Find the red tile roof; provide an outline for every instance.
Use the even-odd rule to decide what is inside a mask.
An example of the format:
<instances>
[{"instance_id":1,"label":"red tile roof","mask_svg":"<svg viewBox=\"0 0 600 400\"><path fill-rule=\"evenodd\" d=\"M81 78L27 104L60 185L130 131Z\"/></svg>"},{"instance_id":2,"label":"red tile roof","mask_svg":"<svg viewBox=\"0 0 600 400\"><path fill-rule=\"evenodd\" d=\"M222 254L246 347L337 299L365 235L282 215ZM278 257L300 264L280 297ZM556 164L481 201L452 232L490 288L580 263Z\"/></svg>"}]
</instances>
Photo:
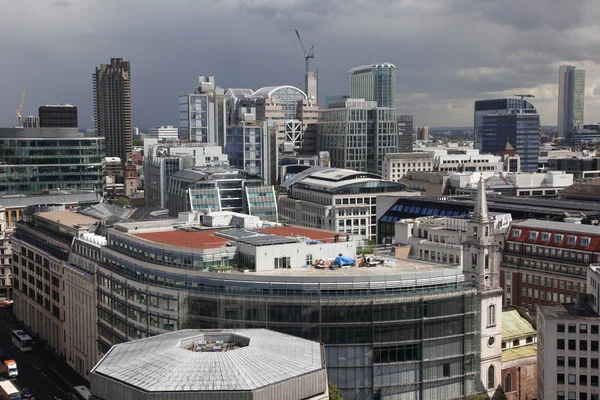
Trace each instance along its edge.
<instances>
[{"instance_id":1,"label":"red tile roof","mask_svg":"<svg viewBox=\"0 0 600 400\"><path fill-rule=\"evenodd\" d=\"M531 244L567 249L587 251L596 251L600 250L600 232L596 235L582 232L580 233L544 228L539 228L525 227L517 225L512 225L506 239L507 242ZM588 246L581 246L581 239L583 237L590 238L590 242ZM576 236L575 244L568 244L568 236ZM531 231L538 232L537 239L530 239L529 235ZM555 241L555 234L559 234L563 235L562 241L559 243ZM543 233L550 233L550 237L549 240L542 240ZM515 237L513 233L516 229L521 231L520 237Z\"/></svg>"},{"instance_id":2,"label":"red tile roof","mask_svg":"<svg viewBox=\"0 0 600 400\"><path fill-rule=\"evenodd\" d=\"M206 249L219 248L225 246L228 240L224 238L215 235L219 230L194 231L190 232L177 230L171 231L154 232L142 233L135 233L134 235L146 240L152 241L158 243L191 248Z\"/></svg>"},{"instance_id":3,"label":"red tile roof","mask_svg":"<svg viewBox=\"0 0 600 400\"><path fill-rule=\"evenodd\" d=\"M316 229L293 226L286 226L282 227L266 228L258 229L256 230L265 233L274 234L280 236L301 236L320 241L328 243L333 243L335 235L338 234L343 238L346 234Z\"/></svg>"}]
</instances>

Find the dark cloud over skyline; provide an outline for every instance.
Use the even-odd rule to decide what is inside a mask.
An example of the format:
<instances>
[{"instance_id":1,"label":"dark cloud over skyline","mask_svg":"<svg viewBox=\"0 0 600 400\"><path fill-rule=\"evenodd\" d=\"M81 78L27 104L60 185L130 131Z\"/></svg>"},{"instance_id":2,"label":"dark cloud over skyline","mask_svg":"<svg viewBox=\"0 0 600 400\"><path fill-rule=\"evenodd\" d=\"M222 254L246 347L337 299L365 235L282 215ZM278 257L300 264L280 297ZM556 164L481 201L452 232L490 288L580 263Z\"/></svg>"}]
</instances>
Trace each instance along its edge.
<instances>
[{"instance_id":1,"label":"dark cloud over skyline","mask_svg":"<svg viewBox=\"0 0 600 400\"><path fill-rule=\"evenodd\" d=\"M586 122L600 121L600 6L596 1L520 0L221 0L216 2L200 0L104 0L100 2L88 0L0 0L0 94L0 125L9 126L16 124L15 111L23 89L27 90L23 115L37 114L37 108L44 103L69 102L79 107L81 127L91 127L92 99L92 75L95 67L115 56L132 62L133 124L145 128L165 124L178 125L177 96L192 90L198 75L214 74L219 87L258 87L285 84L298 85L303 79L303 55L293 30L299 29L304 41L314 44L316 58L310 65L319 68L319 97L349 93L348 70L355 66L376 62L389 61L397 65L397 107L399 113L413 114L417 124L435 126L468 126L472 124L473 100L533 92L543 124L556 124L558 65L568 62L586 70Z\"/></svg>"}]
</instances>

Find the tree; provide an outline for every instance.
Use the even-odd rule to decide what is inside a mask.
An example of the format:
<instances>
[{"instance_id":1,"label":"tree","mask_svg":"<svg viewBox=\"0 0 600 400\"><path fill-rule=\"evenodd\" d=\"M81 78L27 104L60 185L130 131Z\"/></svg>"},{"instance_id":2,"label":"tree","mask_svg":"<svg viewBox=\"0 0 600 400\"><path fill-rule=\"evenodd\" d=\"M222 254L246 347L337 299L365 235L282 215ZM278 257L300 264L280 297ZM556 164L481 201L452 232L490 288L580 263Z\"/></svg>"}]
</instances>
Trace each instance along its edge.
<instances>
[{"instance_id":1,"label":"tree","mask_svg":"<svg viewBox=\"0 0 600 400\"><path fill-rule=\"evenodd\" d=\"M343 400L343 399L337 386L331 382L328 383L329 391L329 399L332 400Z\"/></svg>"}]
</instances>

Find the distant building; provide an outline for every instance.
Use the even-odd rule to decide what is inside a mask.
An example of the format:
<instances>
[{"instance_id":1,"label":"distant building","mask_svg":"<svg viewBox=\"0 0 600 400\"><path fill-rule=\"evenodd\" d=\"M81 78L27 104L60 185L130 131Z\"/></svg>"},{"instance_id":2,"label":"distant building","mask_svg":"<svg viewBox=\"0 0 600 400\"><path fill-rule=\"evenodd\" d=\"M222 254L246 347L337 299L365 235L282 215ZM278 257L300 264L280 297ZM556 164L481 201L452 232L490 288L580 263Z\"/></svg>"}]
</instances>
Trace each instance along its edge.
<instances>
[{"instance_id":1,"label":"distant building","mask_svg":"<svg viewBox=\"0 0 600 400\"><path fill-rule=\"evenodd\" d=\"M173 398L196 398L206 400L280 399L293 400L329 400L328 383L323 344L263 329L199 330L187 329L113 346L91 372L91 391L95 400L126 400L134 397L139 400L149 400L167 396ZM219 375L228 378L216 380L205 378ZM161 370L153 369L157 362L161 364ZM122 364L123 357L127 357L127 364ZM142 350L132 353L133 349Z\"/></svg>"},{"instance_id":2,"label":"distant building","mask_svg":"<svg viewBox=\"0 0 600 400\"><path fill-rule=\"evenodd\" d=\"M414 130L414 125L413 116L409 115L397 115L398 127L398 152L413 152L413 144L415 139Z\"/></svg>"},{"instance_id":3,"label":"distant building","mask_svg":"<svg viewBox=\"0 0 600 400\"><path fill-rule=\"evenodd\" d=\"M22 126L25 128L39 128L40 126L40 121L39 117L33 116L23 116L22 119Z\"/></svg>"},{"instance_id":4,"label":"distant building","mask_svg":"<svg viewBox=\"0 0 600 400\"><path fill-rule=\"evenodd\" d=\"M388 180L397 181L405 177L409 173L415 171L433 171L434 167L433 154L429 152L419 152L413 153L411 152L405 153L389 153L385 154L384 158L382 176Z\"/></svg>"},{"instance_id":5,"label":"distant building","mask_svg":"<svg viewBox=\"0 0 600 400\"><path fill-rule=\"evenodd\" d=\"M483 117L487 115L496 114L501 115L519 113L528 113L537 114L535 107L529 102L525 100L513 98L506 98L502 99L482 100L475 101L474 108L474 135L473 140L475 149L482 150L482 134L481 129L483 125ZM497 139L502 142L502 146L507 139L506 135ZM491 152L491 154L495 154L501 149L499 148ZM515 141L510 141L514 145Z\"/></svg>"},{"instance_id":6,"label":"distant building","mask_svg":"<svg viewBox=\"0 0 600 400\"><path fill-rule=\"evenodd\" d=\"M573 141L574 131L577 126L584 123L585 74L585 70L579 69L571 65L561 65L559 68L559 80L558 84L559 88L558 101L558 116L557 131L558 137L563 137L570 145Z\"/></svg>"},{"instance_id":7,"label":"distant building","mask_svg":"<svg viewBox=\"0 0 600 400\"><path fill-rule=\"evenodd\" d=\"M417 135L416 140L422 141L426 141L429 140L429 127L427 126L421 126L417 128Z\"/></svg>"},{"instance_id":8,"label":"distant building","mask_svg":"<svg viewBox=\"0 0 600 400\"><path fill-rule=\"evenodd\" d=\"M229 211L257 216L264 220L277 222L277 202L273 186L264 186L261 177L247 172L227 167L199 167L192 169L181 170L170 176L168 194L169 192L168 205L171 216L176 216L181 212L189 212L193 211L205 213L213 211Z\"/></svg>"},{"instance_id":9,"label":"distant building","mask_svg":"<svg viewBox=\"0 0 600 400\"><path fill-rule=\"evenodd\" d=\"M334 96L327 96L325 97L325 101L324 108L329 108L329 105L335 103L339 103L344 101L350 98L350 96L348 95L336 95Z\"/></svg>"},{"instance_id":10,"label":"distant building","mask_svg":"<svg viewBox=\"0 0 600 400\"><path fill-rule=\"evenodd\" d=\"M381 173L385 154L397 152L398 144L397 124L395 112L395 108L378 107L376 102L352 98L340 103L331 104L328 109L319 111L318 136L320 150L329 152L331 159L331 165L335 168L347 169L371 173Z\"/></svg>"},{"instance_id":11,"label":"distant building","mask_svg":"<svg viewBox=\"0 0 600 400\"><path fill-rule=\"evenodd\" d=\"M556 195L566 188L573 184L573 175L565 173L561 171L550 171L545 173L529 172L514 173L510 172L492 173L484 172L486 190L488 190L498 194L510 196L539 196ZM481 173L469 172L456 172L451 174L451 179L452 193L456 195L470 194L474 193Z\"/></svg>"},{"instance_id":12,"label":"distant building","mask_svg":"<svg viewBox=\"0 0 600 400\"><path fill-rule=\"evenodd\" d=\"M148 134L148 138L155 139L159 141L178 141L178 129L170 125L165 126L161 126L154 128L149 129Z\"/></svg>"},{"instance_id":13,"label":"distant building","mask_svg":"<svg viewBox=\"0 0 600 400\"><path fill-rule=\"evenodd\" d=\"M507 141L514 145L517 154L519 154L521 162L521 170L524 172L536 172L538 168L539 146L540 116L536 113L526 112L528 113L500 114L491 114L483 116L483 120L482 125L477 129L480 136L482 153L497 154L504 149Z\"/></svg>"},{"instance_id":14,"label":"distant building","mask_svg":"<svg viewBox=\"0 0 600 400\"><path fill-rule=\"evenodd\" d=\"M220 146L210 145L198 142L181 142L164 144L157 143L155 139L146 139L144 143L146 157L144 161L144 184L145 206L157 206L168 209L168 190L170 177L178 171L184 169L191 169L195 167L216 166L229 166L226 154L222 153Z\"/></svg>"},{"instance_id":15,"label":"distant building","mask_svg":"<svg viewBox=\"0 0 600 400\"><path fill-rule=\"evenodd\" d=\"M354 68L349 71L350 77L350 97L354 99L362 99L376 102L377 107L388 108L395 108L395 74L396 66L388 62L384 62L376 64L366 65Z\"/></svg>"},{"instance_id":16,"label":"distant building","mask_svg":"<svg viewBox=\"0 0 600 400\"><path fill-rule=\"evenodd\" d=\"M224 145L226 113L225 106L225 91L216 85L214 75L205 76L201 75L198 79L198 83L193 93L186 94L179 96L179 113L180 117L179 134L179 139L183 140L196 141L204 143Z\"/></svg>"},{"instance_id":17,"label":"distant building","mask_svg":"<svg viewBox=\"0 0 600 400\"><path fill-rule=\"evenodd\" d=\"M296 225L323 229L360 236L367 239L374 239L376 234L376 227L373 213L377 195L382 193L399 192L404 191L404 185L382 179L379 175L344 169L313 167L298 174L282 183L282 189L287 191L287 195L279 197L279 209L280 221Z\"/></svg>"},{"instance_id":18,"label":"distant building","mask_svg":"<svg viewBox=\"0 0 600 400\"><path fill-rule=\"evenodd\" d=\"M78 127L78 118L77 107L70 104L54 104L50 105L46 105L39 107L39 127L45 128L46 127L53 127L76 128Z\"/></svg>"},{"instance_id":19,"label":"distant building","mask_svg":"<svg viewBox=\"0 0 600 400\"><path fill-rule=\"evenodd\" d=\"M104 137L106 142L106 157L118 157L124 165L132 157L132 127L131 104L131 63L120 58L112 58L110 64L103 64L94 71L94 100L95 128L98 136Z\"/></svg>"},{"instance_id":20,"label":"distant building","mask_svg":"<svg viewBox=\"0 0 600 400\"><path fill-rule=\"evenodd\" d=\"M68 189L88 189L100 192L102 187L102 159L104 152L105 137L79 137L77 128L0 128L0 195L24 195L40 193L47 190Z\"/></svg>"},{"instance_id":21,"label":"distant building","mask_svg":"<svg viewBox=\"0 0 600 400\"><path fill-rule=\"evenodd\" d=\"M600 123L593 123L595 124L578 125L573 134L573 146L580 147L587 145L595 146L600 140Z\"/></svg>"}]
</instances>

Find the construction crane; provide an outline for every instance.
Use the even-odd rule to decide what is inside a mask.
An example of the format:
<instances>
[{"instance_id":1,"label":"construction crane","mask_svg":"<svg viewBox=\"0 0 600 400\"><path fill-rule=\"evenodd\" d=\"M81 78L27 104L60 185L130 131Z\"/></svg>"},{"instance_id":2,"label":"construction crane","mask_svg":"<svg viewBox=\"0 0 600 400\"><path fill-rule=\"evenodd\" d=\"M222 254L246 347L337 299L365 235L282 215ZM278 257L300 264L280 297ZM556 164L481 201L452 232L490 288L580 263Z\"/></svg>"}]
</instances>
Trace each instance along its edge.
<instances>
[{"instance_id":1,"label":"construction crane","mask_svg":"<svg viewBox=\"0 0 600 400\"><path fill-rule=\"evenodd\" d=\"M312 47L307 51L306 52L306 48L303 43L299 33L295 28L295 32L301 45L302 49L304 53L305 63L305 86L307 86L306 81L306 77L309 71L309 59L313 58L314 59L315 58L314 53L314 46L309 43L308 44ZM308 91L308 87L304 87L305 91Z\"/></svg>"},{"instance_id":2,"label":"construction crane","mask_svg":"<svg viewBox=\"0 0 600 400\"><path fill-rule=\"evenodd\" d=\"M521 101L522 100L526 97L528 98L532 98L536 97L532 94L514 94L515 97L520 97Z\"/></svg>"},{"instance_id":3,"label":"construction crane","mask_svg":"<svg viewBox=\"0 0 600 400\"><path fill-rule=\"evenodd\" d=\"M16 115L18 119L18 126L22 126L22 118L21 114L25 96L26 90L23 90L19 107L16 110Z\"/></svg>"},{"instance_id":4,"label":"construction crane","mask_svg":"<svg viewBox=\"0 0 600 400\"><path fill-rule=\"evenodd\" d=\"M91 114L90 117L94 125L95 125L95 120L93 116Z\"/></svg>"}]
</instances>

